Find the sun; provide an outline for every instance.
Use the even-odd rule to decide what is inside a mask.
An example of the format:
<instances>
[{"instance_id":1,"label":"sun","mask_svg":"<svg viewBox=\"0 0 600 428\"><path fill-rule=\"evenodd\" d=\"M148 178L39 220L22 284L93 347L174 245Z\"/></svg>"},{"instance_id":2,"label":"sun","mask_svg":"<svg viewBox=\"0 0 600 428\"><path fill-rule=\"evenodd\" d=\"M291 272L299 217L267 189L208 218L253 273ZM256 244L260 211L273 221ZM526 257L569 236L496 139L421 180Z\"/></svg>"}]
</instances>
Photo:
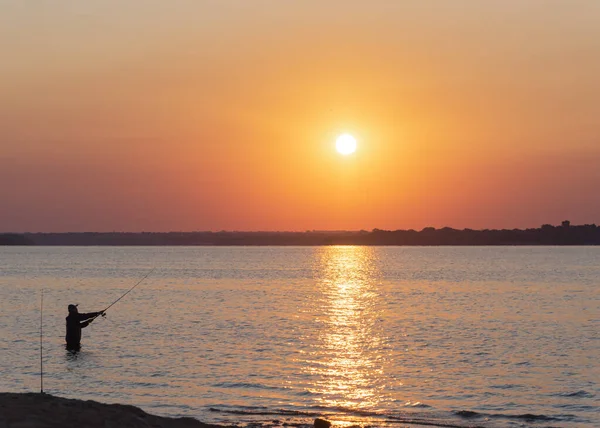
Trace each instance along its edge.
<instances>
[{"instance_id":1,"label":"sun","mask_svg":"<svg viewBox=\"0 0 600 428\"><path fill-rule=\"evenodd\" d=\"M337 138L336 143L336 148L339 153L343 155L349 155L355 152L357 148L357 144L356 140L352 135L348 134L342 134Z\"/></svg>"}]
</instances>

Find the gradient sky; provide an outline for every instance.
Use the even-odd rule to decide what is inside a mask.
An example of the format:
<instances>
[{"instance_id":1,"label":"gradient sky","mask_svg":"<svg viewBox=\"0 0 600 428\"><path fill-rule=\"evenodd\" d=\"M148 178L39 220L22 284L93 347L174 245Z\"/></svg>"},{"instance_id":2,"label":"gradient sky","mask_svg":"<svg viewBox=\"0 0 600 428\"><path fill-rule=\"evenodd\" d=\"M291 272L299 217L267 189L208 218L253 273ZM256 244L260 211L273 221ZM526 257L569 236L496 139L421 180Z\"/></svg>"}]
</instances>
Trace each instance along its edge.
<instances>
[{"instance_id":1,"label":"gradient sky","mask_svg":"<svg viewBox=\"0 0 600 428\"><path fill-rule=\"evenodd\" d=\"M497 1L219 0L0 0L0 231L88 231L420 229L424 227L523 228L570 219L574 224L600 222L600 1L508 0ZM335 137L345 131L357 137L359 150L347 158L335 153Z\"/></svg>"}]
</instances>

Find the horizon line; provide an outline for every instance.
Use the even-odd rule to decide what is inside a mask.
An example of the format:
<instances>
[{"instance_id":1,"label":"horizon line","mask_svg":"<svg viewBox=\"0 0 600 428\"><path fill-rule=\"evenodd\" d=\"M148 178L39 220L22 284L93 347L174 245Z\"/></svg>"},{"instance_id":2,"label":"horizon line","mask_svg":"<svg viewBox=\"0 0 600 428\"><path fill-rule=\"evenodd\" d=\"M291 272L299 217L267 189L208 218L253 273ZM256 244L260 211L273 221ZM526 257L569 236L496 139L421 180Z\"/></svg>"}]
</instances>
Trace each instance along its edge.
<instances>
[{"instance_id":1,"label":"horizon line","mask_svg":"<svg viewBox=\"0 0 600 428\"><path fill-rule=\"evenodd\" d=\"M460 229L448 226L439 227L427 226L419 230L411 228L407 229L381 229L377 228L367 229L338 229L284 230L227 230L223 229L219 230L190 230L186 231L182 230L158 231L120 231L116 230L110 231L74 231L52 232L45 231L23 232L0 232L1 235L10 234L20 234L24 235L33 234L158 234L181 233L282 233L280 234L289 233L372 233L376 231L387 232L411 232L421 232L428 229L439 230L472 231L483 231L502 230L506 231L540 229L544 227L599 227L594 223L576 224L572 224L567 219L557 226L549 223L545 223L537 227L529 227L521 228L517 227L511 228L493 228L473 229L468 227Z\"/></svg>"}]
</instances>

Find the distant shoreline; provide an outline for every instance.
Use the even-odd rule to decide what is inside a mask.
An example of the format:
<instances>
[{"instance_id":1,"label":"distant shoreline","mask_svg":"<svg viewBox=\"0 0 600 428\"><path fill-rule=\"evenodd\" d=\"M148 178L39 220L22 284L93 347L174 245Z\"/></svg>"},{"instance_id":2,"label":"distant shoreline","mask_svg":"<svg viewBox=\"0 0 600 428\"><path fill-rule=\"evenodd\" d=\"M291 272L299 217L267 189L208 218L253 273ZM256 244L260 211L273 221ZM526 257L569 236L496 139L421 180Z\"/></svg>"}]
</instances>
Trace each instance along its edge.
<instances>
[{"instance_id":1,"label":"distant shoreline","mask_svg":"<svg viewBox=\"0 0 600 428\"><path fill-rule=\"evenodd\" d=\"M408 230L337 231L275 232L247 232L239 231L201 232L94 232L50 233L8 233L0 234L0 245L69 246L317 246L340 245L385 246L475 246L600 245L600 228L594 224L584 225L572 225L566 220L560 226L544 225L539 228L526 229L478 230L466 229L460 230L447 227L439 229L431 227L425 228L420 231Z\"/></svg>"}]
</instances>

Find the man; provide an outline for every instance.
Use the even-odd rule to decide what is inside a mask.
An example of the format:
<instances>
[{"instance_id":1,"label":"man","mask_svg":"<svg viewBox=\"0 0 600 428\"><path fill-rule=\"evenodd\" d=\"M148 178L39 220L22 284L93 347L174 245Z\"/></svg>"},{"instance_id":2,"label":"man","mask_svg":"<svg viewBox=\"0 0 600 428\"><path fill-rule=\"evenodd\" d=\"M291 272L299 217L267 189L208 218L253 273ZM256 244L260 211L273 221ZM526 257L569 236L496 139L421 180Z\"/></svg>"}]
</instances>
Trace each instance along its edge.
<instances>
[{"instance_id":1,"label":"man","mask_svg":"<svg viewBox=\"0 0 600 428\"><path fill-rule=\"evenodd\" d=\"M104 311L88 313L78 313L77 305L69 304L68 307L69 314L66 318L66 345L68 350L78 350L80 347L81 333L81 329L86 327L97 317L104 314Z\"/></svg>"}]
</instances>

